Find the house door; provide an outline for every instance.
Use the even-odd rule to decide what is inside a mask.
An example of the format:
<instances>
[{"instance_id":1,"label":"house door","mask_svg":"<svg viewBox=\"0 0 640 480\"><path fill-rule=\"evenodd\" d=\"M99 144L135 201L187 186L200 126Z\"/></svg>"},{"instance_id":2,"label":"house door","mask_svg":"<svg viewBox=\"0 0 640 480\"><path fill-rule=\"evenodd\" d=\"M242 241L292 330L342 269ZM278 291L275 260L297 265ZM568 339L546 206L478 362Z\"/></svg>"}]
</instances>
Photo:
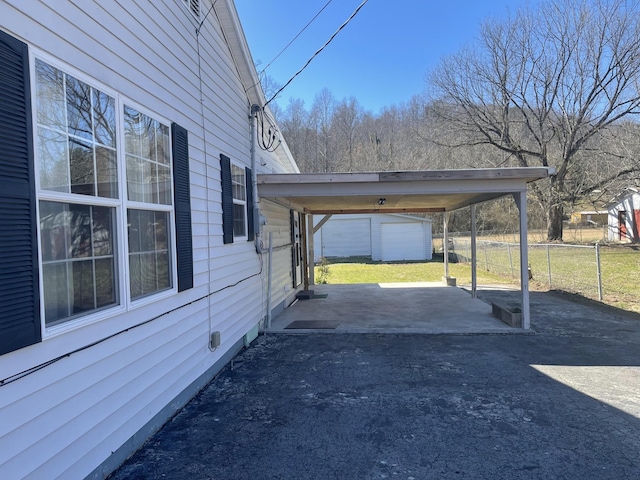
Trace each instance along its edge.
<instances>
[{"instance_id":1,"label":"house door","mask_svg":"<svg viewBox=\"0 0 640 480\"><path fill-rule=\"evenodd\" d=\"M301 224L300 213L293 210L290 211L292 254L292 273L293 287L296 288L302 283L303 277L302 243L301 230Z\"/></svg>"},{"instance_id":2,"label":"house door","mask_svg":"<svg viewBox=\"0 0 640 480\"><path fill-rule=\"evenodd\" d=\"M619 240L626 240L627 238L627 223L626 225L627 218L626 211L622 210L618 212L619 235Z\"/></svg>"}]
</instances>

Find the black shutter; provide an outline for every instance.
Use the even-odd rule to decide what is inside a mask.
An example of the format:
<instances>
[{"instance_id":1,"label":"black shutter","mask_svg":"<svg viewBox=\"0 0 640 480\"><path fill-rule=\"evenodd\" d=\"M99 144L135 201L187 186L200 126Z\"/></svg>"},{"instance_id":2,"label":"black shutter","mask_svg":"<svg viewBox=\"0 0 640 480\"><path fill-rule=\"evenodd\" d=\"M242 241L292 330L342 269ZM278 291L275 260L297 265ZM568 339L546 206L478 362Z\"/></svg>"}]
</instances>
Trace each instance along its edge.
<instances>
[{"instance_id":1,"label":"black shutter","mask_svg":"<svg viewBox=\"0 0 640 480\"><path fill-rule=\"evenodd\" d=\"M33 149L33 140L28 49L26 44L0 31L0 355L41 341L41 334L37 245L37 228Z\"/></svg>"},{"instance_id":2,"label":"black shutter","mask_svg":"<svg viewBox=\"0 0 640 480\"><path fill-rule=\"evenodd\" d=\"M172 128L172 138L175 210L176 224L178 291L183 291L193 287L193 273L192 228L191 216L189 162L188 133L185 128L173 123Z\"/></svg>"},{"instance_id":3,"label":"black shutter","mask_svg":"<svg viewBox=\"0 0 640 480\"><path fill-rule=\"evenodd\" d=\"M226 244L233 243L233 223L234 219L233 210L233 201L232 182L230 158L222 154L220 155L221 169L222 206L223 216L223 243Z\"/></svg>"},{"instance_id":4,"label":"black shutter","mask_svg":"<svg viewBox=\"0 0 640 480\"><path fill-rule=\"evenodd\" d=\"M246 166L245 173L246 183L246 187L247 219L247 229L248 241L253 241L255 237L254 216L254 205L252 177L252 170Z\"/></svg>"}]
</instances>

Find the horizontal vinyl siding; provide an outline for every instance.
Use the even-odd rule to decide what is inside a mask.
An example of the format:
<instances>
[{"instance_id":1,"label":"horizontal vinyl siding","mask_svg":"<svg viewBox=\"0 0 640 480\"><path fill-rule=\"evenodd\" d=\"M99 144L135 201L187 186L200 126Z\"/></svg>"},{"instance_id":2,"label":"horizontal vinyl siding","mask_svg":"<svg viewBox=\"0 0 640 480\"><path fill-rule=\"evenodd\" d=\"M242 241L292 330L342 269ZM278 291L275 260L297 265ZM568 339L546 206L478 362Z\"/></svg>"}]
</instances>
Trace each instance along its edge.
<instances>
[{"instance_id":1,"label":"horizontal vinyl siding","mask_svg":"<svg viewBox=\"0 0 640 480\"><path fill-rule=\"evenodd\" d=\"M268 238L271 231L273 240L272 277L272 287L271 304L274 309L284 301L287 305L294 294L292 283L292 251L290 217L290 210L263 199L260 206L263 213L267 219L267 223L264 227L263 235L264 249L263 259L265 266L265 275L269 275L267 271L268 253Z\"/></svg>"},{"instance_id":2,"label":"horizontal vinyl siding","mask_svg":"<svg viewBox=\"0 0 640 480\"><path fill-rule=\"evenodd\" d=\"M250 129L247 98L213 12L201 30L200 43L204 103L200 102L195 22L179 0L109 2L89 1L48 3L12 0L3 4L3 28L29 44L75 69L147 109L187 128L189 141L194 262L194 288L172 296L155 299L149 304L50 338L39 344L0 356L0 378L5 378L130 328L135 328L63 359L0 388L0 478L84 478L217 361L263 317L266 298L266 254L262 268L253 243L245 241L222 245L219 156L222 152L241 165L250 166ZM290 273L290 252L278 251L274 258L274 306L287 296L283 286ZM278 241L289 239L288 210L269 206L269 219L278 225ZM258 151L262 162L255 173L285 172L290 166L281 164L276 153ZM221 346L213 353L207 348L210 329L221 332ZM140 327L134 326L149 319L153 321Z\"/></svg>"}]
</instances>

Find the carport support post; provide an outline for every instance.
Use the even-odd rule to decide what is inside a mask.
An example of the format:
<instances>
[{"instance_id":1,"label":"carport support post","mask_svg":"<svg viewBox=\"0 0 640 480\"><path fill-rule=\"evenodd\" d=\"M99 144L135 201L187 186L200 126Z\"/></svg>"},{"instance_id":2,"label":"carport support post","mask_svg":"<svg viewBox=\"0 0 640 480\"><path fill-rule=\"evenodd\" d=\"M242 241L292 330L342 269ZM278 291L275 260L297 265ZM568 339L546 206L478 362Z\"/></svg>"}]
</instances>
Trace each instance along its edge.
<instances>
[{"instance_id":1,"label":"carport support post","mask_svg":"<svg viewBox=\"0 0 640 480\"><path fill-rule=\"evenodd\" d=\"M448 227L449 213L445 211L444 215L443 234L443 240L444 246L443 244L444 264L444 272L445 278L449 278L449 258L448 243L449 245L448 238Z\"/></svg>"},{"instance_id":2,"label":"carport support post","mask_svg":"<svg viewBox=\"0 0 640 480\"><path fill-rule=\"evenodd\" d=\"M527 219L527 206L526 191L521 191L513 195L517 206L519 210L520 232L520 268L521 284L522 306L522 328L526 330L530 329L530 310L529 287L528 264L528 242Z\"/></svg>"},{"instance_id":3,"label":"carport support post","mask_svg":"<svg viewBox=\"0 0 640 480\"><path fill-rule=\"evenodd\" d=\"M302 244L303 259L304 285L304 289L309 291L309 271L313 268L313 264L309 265L309 260L307 246L308 245L307 238L307 224L306 219L307 215L301 215L301 230L303 233L302 238L303 246Z\"/></svg>"},{"instance_id":4,"label":"carport support post","mask_svg":"<svg viewBox=\"0 0 640 480\"><path fill-rule=\"evenodd\" d=\"M310 263L309 268L309 285L315 285L315 274L314 267L315 263L314 228L314 222L313 215L308 215L307 217L308 223L307 227L308 233L308 238L309 260Z\"/></svg>"},{"instance_id":5,"label":"carport support post","mask_svg":"<svg viewBox=\"0 0 640 480\"><path fill-rule=\"evenodd\" d=\"M470 209L471 217L471 275L472 287L471 291L473 299L477 297L477 268L476 245L476 212L475 205L471 205Z\"/></svg>"}]
</instances>

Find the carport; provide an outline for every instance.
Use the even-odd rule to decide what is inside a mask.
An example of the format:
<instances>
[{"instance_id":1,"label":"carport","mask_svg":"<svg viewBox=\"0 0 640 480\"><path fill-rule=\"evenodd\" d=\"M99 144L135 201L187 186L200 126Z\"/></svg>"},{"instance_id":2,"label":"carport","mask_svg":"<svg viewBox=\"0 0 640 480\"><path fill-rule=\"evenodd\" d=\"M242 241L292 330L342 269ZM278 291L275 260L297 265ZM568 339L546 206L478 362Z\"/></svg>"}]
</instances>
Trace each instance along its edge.
<instances>
[{"instance_id":1,"label":"carport","mask_svg":"<svg viewBox=\"0 0 640 480\"><path fill-rule=\"evenodd\" d=\"M257 176L258 196L303 213L303 246L305 270L305 288L313 284L313 256L314 215L324 215L324 219L317 223L315 229L320 228L324 220L335 214L374 213L444 213L444 283L449 281L448 250L448 219L450 212L469 206L471 210L471 223L472 275L471 296L475 298L477 289L476 266L476 230L475 205L509 195L513 196L519 211L521 305L524 329L530 329L530 318L528 278L527 231L527 213L526 196L528 183L554 175L554 169L541 167L408 171L396 172L289 174L262 174Z\"/></svg>"}]
</instances>

